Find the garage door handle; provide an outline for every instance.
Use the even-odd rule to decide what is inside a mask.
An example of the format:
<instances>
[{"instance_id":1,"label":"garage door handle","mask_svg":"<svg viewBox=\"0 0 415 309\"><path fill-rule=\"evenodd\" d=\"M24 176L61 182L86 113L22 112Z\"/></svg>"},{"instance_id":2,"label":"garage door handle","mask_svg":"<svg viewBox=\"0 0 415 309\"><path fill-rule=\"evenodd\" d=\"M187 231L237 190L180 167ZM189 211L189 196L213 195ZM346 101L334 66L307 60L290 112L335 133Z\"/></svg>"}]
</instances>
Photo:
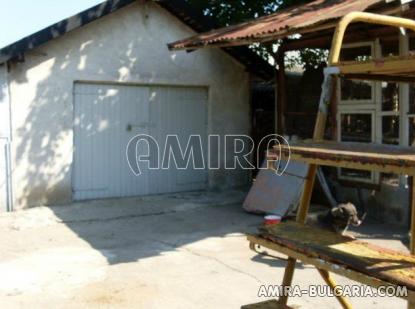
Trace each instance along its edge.
<instances>
[{"instance_id":1,"label":"garage door handle","mask_svg":"<svg viewBox=\"0 0 415 309\"><path fill-rule=\"evenodd\" d=\"M127 124L127 131L132 131L132 129L137 128L155 128L156 126L156 124L155 123L145 122L140 122L142 123L134 124Z\"/></svg>"}]
</instances>

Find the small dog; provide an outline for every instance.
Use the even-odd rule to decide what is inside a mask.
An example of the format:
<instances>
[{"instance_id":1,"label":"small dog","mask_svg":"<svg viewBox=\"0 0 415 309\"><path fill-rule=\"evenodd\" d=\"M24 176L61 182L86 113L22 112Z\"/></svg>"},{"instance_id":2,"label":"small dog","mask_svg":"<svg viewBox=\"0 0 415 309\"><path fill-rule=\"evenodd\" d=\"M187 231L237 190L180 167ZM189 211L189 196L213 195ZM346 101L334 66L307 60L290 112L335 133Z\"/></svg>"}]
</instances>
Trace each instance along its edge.
<instances>
[{"instance_id":1,"label":"small dog","mask_svg":"<svg viewBox=\"0 0 415 309\"><path fill-rule=\"evenodd\" d=\"M344 204L340 204L336 207L332 208L328 213L318 216L318 223L331 230L342 235L345 233L350 224L354 226L360 226L363 221L359 219L356 207L351 203L346 203Z\"/></svg>"}]
</instances>

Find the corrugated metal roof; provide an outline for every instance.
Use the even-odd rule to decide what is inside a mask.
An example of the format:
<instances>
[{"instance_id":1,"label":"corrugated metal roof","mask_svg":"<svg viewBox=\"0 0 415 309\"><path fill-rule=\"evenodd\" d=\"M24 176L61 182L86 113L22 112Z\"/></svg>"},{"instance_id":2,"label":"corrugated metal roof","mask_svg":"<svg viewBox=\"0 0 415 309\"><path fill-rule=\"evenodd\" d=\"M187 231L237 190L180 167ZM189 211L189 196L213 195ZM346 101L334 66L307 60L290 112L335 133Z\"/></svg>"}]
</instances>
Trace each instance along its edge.
<instances>
[{"instance_id":1,"label":"corrugated metal roof","mask_svg":"<svg viewBox=\"0 0 415 309\"><path fill-rule=\"evenodd\" d=\"M386 0L317 0L306 4L293 7L243 23L236 25L214 30L172 43L168 45L170 49L194 49L209 45L219 45L223 46L240 45L273 40L284 37L292 34L305 32L307 28L321 26L325 24L331 23L350 12L357 11L367 11L386 4ZM395 6L401 2L400 1L388 1L390 5L393 2Z\"/></svg>"}]
</instances>

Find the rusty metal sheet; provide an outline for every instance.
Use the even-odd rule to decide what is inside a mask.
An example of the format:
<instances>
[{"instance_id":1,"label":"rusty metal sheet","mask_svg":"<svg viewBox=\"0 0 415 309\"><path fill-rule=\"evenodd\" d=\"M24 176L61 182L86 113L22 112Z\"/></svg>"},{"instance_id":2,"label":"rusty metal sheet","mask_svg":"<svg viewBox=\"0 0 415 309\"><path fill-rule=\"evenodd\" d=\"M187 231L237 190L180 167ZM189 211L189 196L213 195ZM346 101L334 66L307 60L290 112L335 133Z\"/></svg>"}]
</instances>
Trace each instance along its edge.
<instances>
[{"instance_id":1,"label":"rusty metal sheet","mask_svg":"<svg viewBox=\"0 0 415 309\"><path fill-rule=\"evenodd\" d=\"M240 45L263 41L272 40L296 33L300 33L305 29L311 26L317 26L325 23L332 22L349 13L355 11L367 11L385 4L385 0L317 0L310 3L293 7L240 24L214 30L182 40L171 43L168 45L170 49L191 49L198 48L209 45ZM395 6L400 1L394 0Z\"/></svg>"},{"instance_id":2,"label":"rusty metal sheet","mask_svg":"<svg viewBox=\"0 0 415 309\"><path fill-rule=\"evenodd\" d=\"M261 237L311 257L320 259L367 275L390 283L402 286L407 286L409 290L415 290L415 256L382 247L318 228L300 224L293 222L287 222L280 224L272 225L261 228Z\"/></svg>"},{"instance_id":3,"label":"rusty metal sheet","mask_svg":"<svg viewBox=\"0 0 415 309\"><path fill-rule=\"evenodd\" d=\"M296 209L300 199L303 186L307 171L307 165L303 163L291 161L288 165L286 171L281 176L276 174L274 170L266 169L261 169L258 174L243 204L243 208L248 212L269 214L273 214L281 216L285 216L289 210ZM266 160L262 165L263 168L266 168ZM280 163L285 166L285 161Z\"/></svg>"}]
</instances>

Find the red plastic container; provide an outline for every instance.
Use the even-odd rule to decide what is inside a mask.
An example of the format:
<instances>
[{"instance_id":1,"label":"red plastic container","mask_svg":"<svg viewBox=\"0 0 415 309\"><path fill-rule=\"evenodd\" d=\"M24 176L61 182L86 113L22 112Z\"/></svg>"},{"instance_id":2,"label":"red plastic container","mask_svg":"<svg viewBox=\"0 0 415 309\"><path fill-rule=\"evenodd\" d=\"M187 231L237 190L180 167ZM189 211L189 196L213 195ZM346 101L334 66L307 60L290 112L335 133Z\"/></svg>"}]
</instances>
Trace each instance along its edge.
<instances>
[{"instance_id":1,"label":"red plastic container","mask_svg":"<svg viewBox=\"0 0 415 309\"><path fill-rule=\"evenodd\" d=\"M265 225L278 224L281 222L281 216L273 215L268 215L264 217L264 223Z\"/></svg>"}]
</instances>

